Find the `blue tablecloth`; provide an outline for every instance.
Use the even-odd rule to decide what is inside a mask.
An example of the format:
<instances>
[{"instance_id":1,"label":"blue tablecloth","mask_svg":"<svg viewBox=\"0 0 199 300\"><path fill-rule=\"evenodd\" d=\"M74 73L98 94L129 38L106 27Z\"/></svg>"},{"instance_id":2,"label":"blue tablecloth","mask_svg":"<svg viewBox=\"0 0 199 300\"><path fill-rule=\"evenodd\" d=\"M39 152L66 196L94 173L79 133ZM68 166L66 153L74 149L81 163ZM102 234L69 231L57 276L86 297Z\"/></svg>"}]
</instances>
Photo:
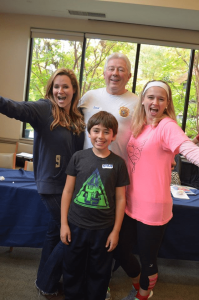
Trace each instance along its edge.
<instances>
[{"instance_id":1,"label":"blue tablecloth","mask_svg":"<svg viewBox=\"0 0 199 300\"><path fill-rule=\"evenodd\" d=\"M0 182L0 246L42 247L49 219L49 215L39 196L34 179L33 172L24 171L23 169L16 170L0 169L0 176L4 176L5 180ZM159 252L159 257L175 259L182 259L199 261L199 190L195 190L196 195L190 195L190 200L185 200L173 198L174 205L173 208L173 217L167 227Z\"/></svg>"},{"instance_id":2,"label":"blue tablecloth","mask_svg":"<svg viewBox=\"0 0 199 300\"><path fill-rule=\"evenodd\" d=\"M174 259L190 260L199 261L199 190L193 190L197 195L188 195L190 199L187 200L183 199L173 198L173 218L169 223L166 230L159 253L159 256L162 257Z\"/></svg>"},{"instance_id":3,"label":"blue tablecloth","mask_svg":"<svg viewBox=\"0 0 199 300\"><path fill-rule=\"evenodd\" d=\"M46 208L42 202L38 193L34 178L33 172L22 170L24 169L14 170L4 169L0 168L0 176L5 177L5 180L0 181L0 246L42 247L46 232L49 219L49 214Z\"/></svg>"}]
</instances>

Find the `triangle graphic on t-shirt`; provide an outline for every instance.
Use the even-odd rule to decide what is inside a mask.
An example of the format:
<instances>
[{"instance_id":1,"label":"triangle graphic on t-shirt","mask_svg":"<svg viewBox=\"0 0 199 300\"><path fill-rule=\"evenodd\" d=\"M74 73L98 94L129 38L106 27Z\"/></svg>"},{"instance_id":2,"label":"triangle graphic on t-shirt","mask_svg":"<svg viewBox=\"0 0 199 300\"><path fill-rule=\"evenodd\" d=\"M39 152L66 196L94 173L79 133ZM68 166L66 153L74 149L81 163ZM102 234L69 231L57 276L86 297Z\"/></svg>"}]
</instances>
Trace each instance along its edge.
<instances>
[{"instance_id":1,"label":"triangle graphic on t-shirt","mask_svg":"<svg viewBox=\"0 0 199 300\"><path fill-rule=\"evenodd\" d=\"M100 176L98 169L96 169L83 185L79 192L76 196L74 200L75 203L82 206L91 208L100 209L106 209L110 208L107 196L102 182Z\"/></svg>"}]
</instances>

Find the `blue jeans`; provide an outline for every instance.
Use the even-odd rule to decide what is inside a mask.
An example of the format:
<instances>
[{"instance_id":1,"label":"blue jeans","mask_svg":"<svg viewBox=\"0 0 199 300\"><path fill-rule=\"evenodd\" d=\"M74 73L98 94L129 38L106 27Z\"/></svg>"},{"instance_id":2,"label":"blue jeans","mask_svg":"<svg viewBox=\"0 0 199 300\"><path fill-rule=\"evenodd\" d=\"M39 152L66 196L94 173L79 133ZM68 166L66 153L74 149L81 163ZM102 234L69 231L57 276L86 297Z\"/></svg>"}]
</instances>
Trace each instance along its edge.
<instances>
[{"instance_id":1,"label":"blue jeans","mask_svg":"<svg viewBox=\"0 0 199 300\"><path fill-rule=\"evenodd\" d=\"M52 294L57 293L59 281L61 277L63 272L62 267L63 269L63 244L60 240L60 223L61 216L60 212L61 204L61 194L55 194L51 195L45 194L40 194L41 198L50 213L50 219L47 232L44 243L39 267L37 275L36 285L39 290L44 294Z\"/></svg>"}]
</instances>

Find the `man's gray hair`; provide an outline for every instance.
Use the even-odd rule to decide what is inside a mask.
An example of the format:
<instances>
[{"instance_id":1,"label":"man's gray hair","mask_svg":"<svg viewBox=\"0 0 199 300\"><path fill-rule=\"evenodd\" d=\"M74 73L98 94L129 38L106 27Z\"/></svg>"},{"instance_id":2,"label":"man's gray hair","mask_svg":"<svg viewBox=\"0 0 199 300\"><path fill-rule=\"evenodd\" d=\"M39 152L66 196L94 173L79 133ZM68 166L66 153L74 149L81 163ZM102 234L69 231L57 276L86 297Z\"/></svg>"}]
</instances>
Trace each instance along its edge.
<instances>
[{"instance_id":1,"label":"man's gray hair","mask_svg":"<svg viewBox=\"0 0 199 300\"><path fill-rule=\"evenodd\" d=\"M114 52L116 53L113 53L107 57L104 68L104 70L105 72L109 61L109 60L113 59L117 59L118 58L123 59L126 63L127 68L129 75L131 72L131 64L128 58L125 54L118 52Z\"/></svg>"}]
</instances>

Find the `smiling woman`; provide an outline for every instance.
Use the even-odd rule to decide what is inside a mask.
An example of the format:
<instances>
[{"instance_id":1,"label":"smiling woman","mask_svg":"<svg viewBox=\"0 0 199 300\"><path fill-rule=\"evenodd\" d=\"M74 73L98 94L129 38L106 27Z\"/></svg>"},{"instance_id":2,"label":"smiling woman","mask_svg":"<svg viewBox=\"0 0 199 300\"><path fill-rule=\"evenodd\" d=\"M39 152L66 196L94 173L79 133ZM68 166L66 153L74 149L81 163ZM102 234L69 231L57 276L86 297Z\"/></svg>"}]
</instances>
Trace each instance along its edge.
<instances>
[{"instance_id":1,"label":"smiling woman","mask_svg":"<svg viewBox=\"0 0 199 300\"><path fill-rule=\"evenodd\" d=\"M137 105L135 111L134 116L132 119L132 124L131 126L134 137L137 137L141 132L145 124L150 124L156 126L161 119L167 116L176 121L176 117L174 107L171 90L170 86L165 82L160 80L158 81L153 80L148 82L144 87L140 95L140 100Z\"/></svg>"},{"instance_id":2,"label":"smiling woman","mask_svg":"<svg viewBox=\"0 0 199 300\"><path fill-rule=\"evenodd\" d=\"M84 129L84 123L80 111L77 107L78 102L80 98L79 84L75 75L73 71L65 68L60 68L53 73L49 80L47 85L45 98L50 100L52 104L52 110L54 121L50 124L51 130L58 125L65 127L69 130L71 130L71 126L76 134L81 133Z\"/></svg>"},{"instance_id":3,"label":"smiling woman","mask_svg":"<svg viewBox=\"0 0 199 300\"><path fill-rule=\"evenodd\" d=\"M146 117L147 124L153 124L155 118L161 118L167 108L167 107L169 103L169 92L167 86L167 85L162 82L157 83L159 82L154 81L154 82L149 83L146 87L143 92L144 96L142 103L145 109Z\"/></svg>"},{"instance_id":4,"label":"smiling woman","mask_svg":"<svg viewBox=\"0 0 199 300\"><path fill-rule=\"evenodd\" d=\"M131 184L127 186L126 193L127 202L125 211L125 215L120 236L120 259L121 265L128 275L133 278L133 288L130 294L122 300L147 300L150 296L158 278L157 256L167 224L172 219L172 200L170 191L171 177L171 165L175 155L180 153L193 163L199 166L199 148L193 144L177 124L175 114L170 86L165 82L161 81L150 81L144 86L137 106L132 117L132 134L127 145L129 174ZM139 246L139 252L141 267L132 250L137 242Z\"/></svg>"},{"instance_id":5,"label":"smiling woman","mask_svg":"<svg viewBox=\"0 0 199 300\"><path fill-rule=\"evenodd\" d=\"M66 113L69 113L70 108L73 95L75 92L75 91L71 82L70 78L66 75L57 75L54 80L53 89L53 96L59 107L61 107L65 109Z\"/></svg>"},{"instance_id":6,"label":"smiling woman","mask_svg":"<svg viewBox=\"0 0 199 300\"><path fill-rule=\"evenodd\" d=\"M69 161L74 152L83 148L84 134L84 124L83 117L77 106L79 98L79 86L75 75L72 70L61 68L54 72L50 78L47 85L45 98L34 102L17 102L6 98L0 97L0 112L8 117L30 123L34 130L34 145L33 149L34 173L37 188L43 202L50 213L49 227L44 244L36 282L37 288L44 294L56 294L58 290L59 280L62 274L62 244L60 241L60 215L61 197L66 178L65 171Z\"/></svg>"}]
</instances>

